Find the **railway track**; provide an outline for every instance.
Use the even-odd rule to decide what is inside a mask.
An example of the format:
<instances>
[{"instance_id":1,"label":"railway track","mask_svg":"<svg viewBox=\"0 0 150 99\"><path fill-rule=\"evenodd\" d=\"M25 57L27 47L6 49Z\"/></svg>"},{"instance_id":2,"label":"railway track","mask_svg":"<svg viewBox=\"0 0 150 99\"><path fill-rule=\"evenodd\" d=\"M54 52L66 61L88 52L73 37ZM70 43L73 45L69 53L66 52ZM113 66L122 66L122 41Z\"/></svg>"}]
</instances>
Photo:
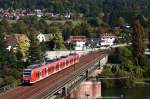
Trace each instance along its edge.
<instances>
[{"instance_id":1,"label":"railway track","mask_svg":"<svg viewBox=\"0 0 150 99\"><path fill-rule=\"evenodd\" d=\"M9 90L4 93L0 94L0 99L32 99L36 97L38 95L48 90L55 88L55 87L60 85L62 81L66 80L73 76L75 72L83 68L84 68L85 64L89 63L90 61L91 63L91 60L95 59L99 56L101 55L99 54L103 54L106 52L97 52L99 51L91 53L90 53L83 57L81 57L80 62L76 64L73 66L71 66L62 71L59 72L41 81L36 83L31 86L19 86L13 89Z\"/></svg>"}]
</instances>

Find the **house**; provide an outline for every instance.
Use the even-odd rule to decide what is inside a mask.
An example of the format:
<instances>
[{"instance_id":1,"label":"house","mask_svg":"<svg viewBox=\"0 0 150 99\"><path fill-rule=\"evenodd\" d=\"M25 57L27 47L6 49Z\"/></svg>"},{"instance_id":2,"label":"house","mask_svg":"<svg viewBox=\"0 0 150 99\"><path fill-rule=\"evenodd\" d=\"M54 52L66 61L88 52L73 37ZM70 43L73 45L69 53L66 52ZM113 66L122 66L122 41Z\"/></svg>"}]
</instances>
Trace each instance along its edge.
<instances>
[{"instance_id":1,"label":"house","mask_svg":"<svg viewBox=\"0 0 150 99\"><path fill-rule=\"evenodd\" d=\"M70 43L74 45L74 50L84 50L85 49L86 37L84 36L70 36L68 40L67 39L67 43Z\"/></svg>"},{"instance_id":2,"label":"house","mask_svg":"<svg viewBox=\"0 0 150 99\"><path fill-rule=\"evenodd\" d=\"M28 37L24 34L11 34L9 35L5 35L5 38L4 38L6 42L7 47L6 50L7 48L10 52L11 49L16 49L17 48L17 44L20 38L24 37Z\"/></svg>"},{"instance_id":3,"label":"house","mask_svg":"<svg viewBox=\"0 0 150 99\"><path fill-rule=\"evenodd\" d=\"M96 47L100 47L100 39L98 38L87 38L86 45L88 48Z\"/></svg>"},{"instance_id":4,"label":"house","mask_svg":"<svg viewBox=\"0 0 150 99\"><path fill-rule=\"evenodd\" d=\"M37 35L37 40L38 38L39 42L45 42L46 40L46 38L44 34L40 33Z\"/></svg>"},{"instance_id":5,"label":"house","mask_svg":"<svg viewBox=\"0 0 150 99\"><path fill-rule=\"evenodd\" d=\"M37 17L42 17L43 15L42 11L39 9L35 9L34 12L35 12Z\"/></svg>"},{"instance_id":6,"label":"house","mask_svg":"<svg viewBox=\"0 0 150 99\"><path fill-rule=\"evenodd\" d=\"M103 34L100 34L99 38L100 36L100 45L103 46L110 46L114 45L115 37L114 35L107 33Z\"/></svg>"},{"instance_id":7,"label":"house","mask_svg":"<svg viewBox=\"0 0 150 99\"><path fill-rule=\"evenodd\" d=\"M49 41L55 37L55 34L54 33L42 34L44 33L40 33L37 35L37 40L38 38L39 42L44 42Z\"/></svg>"}]
</instances>

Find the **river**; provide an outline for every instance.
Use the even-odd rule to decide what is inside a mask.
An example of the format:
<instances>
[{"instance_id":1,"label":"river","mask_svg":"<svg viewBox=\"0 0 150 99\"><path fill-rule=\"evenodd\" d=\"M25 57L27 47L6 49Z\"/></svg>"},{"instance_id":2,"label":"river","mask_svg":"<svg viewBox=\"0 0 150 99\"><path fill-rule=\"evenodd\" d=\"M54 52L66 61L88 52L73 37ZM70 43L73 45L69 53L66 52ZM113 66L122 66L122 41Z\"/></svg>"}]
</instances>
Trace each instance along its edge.
<instances>
[{"instance_id":1,"label":"river","mask_svg":"<svg viewBox=\"0 0 150 99\"><path fill-rule=\"evenodd\" d=\"M124 97L120 99L150 99L150 87L147 88L139 88L125 89L102 89L102 96L105 97L109 97L114 96L117 97L115 96L119 97L121 96ZM115 98L108 98L111 99L117 99Z\"/></svg>"}]
</instances>

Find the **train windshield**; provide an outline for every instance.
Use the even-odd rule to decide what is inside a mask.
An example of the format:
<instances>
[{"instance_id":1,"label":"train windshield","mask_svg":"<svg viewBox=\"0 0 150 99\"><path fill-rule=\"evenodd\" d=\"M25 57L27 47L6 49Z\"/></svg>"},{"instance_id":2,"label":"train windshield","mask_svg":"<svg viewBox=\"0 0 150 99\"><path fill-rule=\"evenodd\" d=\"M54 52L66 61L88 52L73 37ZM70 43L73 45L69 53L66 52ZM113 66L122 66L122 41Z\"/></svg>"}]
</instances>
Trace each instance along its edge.
<instances>
[{"instance_id":1,"label":"train windshield","mask_svg":"<svg viewBox=\"0 0 150 99\"><path fill-rule=\"evenodd\" d=\"M33 70L29 69L24 69L23 74L24 76L28 76L31 75L31 71Z\"/></svg>"}]
</instances>

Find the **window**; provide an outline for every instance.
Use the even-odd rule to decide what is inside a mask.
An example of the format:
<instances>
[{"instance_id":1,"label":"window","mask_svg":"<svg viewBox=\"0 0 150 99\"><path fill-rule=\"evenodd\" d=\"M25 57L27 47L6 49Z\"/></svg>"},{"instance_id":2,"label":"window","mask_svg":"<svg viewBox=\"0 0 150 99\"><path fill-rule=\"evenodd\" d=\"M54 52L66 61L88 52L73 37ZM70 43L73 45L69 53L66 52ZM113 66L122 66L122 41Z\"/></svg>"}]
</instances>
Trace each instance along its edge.
<instances>
[{"instance_id":1,"label":"window","mask_svg":"<svg viewBox=\"0 0 150 99\"><path fill-rule=\"evenodd\" d=\"M48 73L48 68L45 68L45 73Z\"/></svg>"},{"instance_id":2,"label":"window","mask_svg":"<svg viewBox=\"0 0 150 99\"><path fill-rule=\"evenodd\" d=\"M51 68L52 70L51 66L49 69L48 67L48 71L51 72Z\"/></svg>"},{"instance_id":3,"label":"window","mask_svg":"<svg viewBox=\"0 0 150 99\"><path fill-rule=\"evenodd\" d=\"M40 70L36 75L37 77L41 77L42 76L42 72Z\"/></svg>"},{"instance_id":4,"label":"window","mask_svg":"<svg viewBox=\"0 0 150 99\"><path fill-rule=\"evenodd\" d=\"M54 67L57 69L59 69L59 64L58 64Z\"/></svg>"}]
</instances>

